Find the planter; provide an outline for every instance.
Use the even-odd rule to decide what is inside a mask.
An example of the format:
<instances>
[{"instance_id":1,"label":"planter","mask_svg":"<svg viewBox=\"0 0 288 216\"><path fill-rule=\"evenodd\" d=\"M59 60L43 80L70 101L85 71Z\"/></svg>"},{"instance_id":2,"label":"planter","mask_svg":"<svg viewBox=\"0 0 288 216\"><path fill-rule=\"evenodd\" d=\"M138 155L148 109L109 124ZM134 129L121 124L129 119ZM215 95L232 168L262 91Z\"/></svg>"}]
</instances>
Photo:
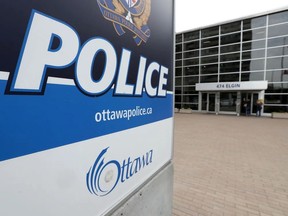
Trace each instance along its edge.
<instances>
[{"instance_id":1,"label":"planter","mask_svg":"<svg viewBox=\"0 0 288 216\"><path fill-rule=\"evenodd\" d=\"M279 118L284 119L288 119L288 113L283 113L273 112L272 114L272 118Z\"/></svg>"},{"instance_id":2,"label":"planter","mask_svg":"<svg viewBox=\"0 0 288 216\"><path fill-rule=\"evenodd\" d=\"M190 113L188 114L192 113L192 109L180 109L180 113Z\"/></svg>"}]
</instances>

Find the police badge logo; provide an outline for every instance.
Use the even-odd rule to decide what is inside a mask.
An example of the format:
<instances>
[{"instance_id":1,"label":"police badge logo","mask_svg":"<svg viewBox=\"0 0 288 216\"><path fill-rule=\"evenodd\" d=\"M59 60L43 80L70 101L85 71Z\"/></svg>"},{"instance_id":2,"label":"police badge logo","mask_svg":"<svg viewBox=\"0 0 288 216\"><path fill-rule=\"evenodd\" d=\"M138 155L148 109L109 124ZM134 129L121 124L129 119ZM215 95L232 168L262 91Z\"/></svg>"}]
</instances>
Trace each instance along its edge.
<instances>
[{"instance_id":1,"label":"police badge logo","mask_svg":"<svg viewBox=\"0 0 288 216\"><path fill-rule=\"evenodd\" d=\"M119 36L121 36L125 34L124 28L134 33L134 40L138 46L143 42L147 42L150 36L150 30L147 24L151 11L151 0L97 0L99 7L104 18L112 22L116 31Z\"/></svg>"}]
</instances>

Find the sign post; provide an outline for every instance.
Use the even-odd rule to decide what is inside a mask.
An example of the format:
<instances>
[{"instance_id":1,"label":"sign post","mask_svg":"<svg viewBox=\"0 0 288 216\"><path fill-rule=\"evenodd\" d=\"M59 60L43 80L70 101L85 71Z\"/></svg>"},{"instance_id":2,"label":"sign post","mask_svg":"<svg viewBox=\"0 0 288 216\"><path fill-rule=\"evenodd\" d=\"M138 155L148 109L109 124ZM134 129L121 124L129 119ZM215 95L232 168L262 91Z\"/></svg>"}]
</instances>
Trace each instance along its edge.
<instances>
[{"instance_id":1,"label":"sign post","mask_svg":"<svg viewBox=\"0 0 288 216\"><path fill-rule=\"evenodd\" d=\"M4 0L1 5L0 66L0 174L1 178L0 191L0 215L12 216L21 215L41 216L68 215L101 215L110 214L126 203L142 187L149 188L149 181L159 181L156 174L165 172L172 159L173 104L174 0L130 0L36 1L12 1ZM156 210L150 214L157 214Z\"/></svg>"}]
</instances>

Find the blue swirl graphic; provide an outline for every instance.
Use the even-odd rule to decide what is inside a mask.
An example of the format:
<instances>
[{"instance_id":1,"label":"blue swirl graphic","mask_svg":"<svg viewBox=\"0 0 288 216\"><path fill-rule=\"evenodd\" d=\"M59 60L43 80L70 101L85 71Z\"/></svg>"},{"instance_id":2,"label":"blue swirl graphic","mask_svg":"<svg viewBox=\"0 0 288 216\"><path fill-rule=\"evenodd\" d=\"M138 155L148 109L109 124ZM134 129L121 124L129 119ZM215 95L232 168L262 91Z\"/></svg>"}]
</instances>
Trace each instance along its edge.
<instances>
[{"instance_id":1,"label":"blue swirl graphic","mask_svg":"<svg viewBox=\"0 0 288 216\"><path fill-rule=\"evenodd\" d=\"M98 156L94 164L89 170L89 171L86 176L86 184L88 189L90 193L99 196L105 196L112 192L114 190L118 183L121 175L121 167L118 161L114 160L109 161L105 165L104 158L105 160L104 154L107 152L108 148L102 150L100 154ZM116 173L115 175L113 171L112 167L116 168Z\"/></svg>"}]
</instances>

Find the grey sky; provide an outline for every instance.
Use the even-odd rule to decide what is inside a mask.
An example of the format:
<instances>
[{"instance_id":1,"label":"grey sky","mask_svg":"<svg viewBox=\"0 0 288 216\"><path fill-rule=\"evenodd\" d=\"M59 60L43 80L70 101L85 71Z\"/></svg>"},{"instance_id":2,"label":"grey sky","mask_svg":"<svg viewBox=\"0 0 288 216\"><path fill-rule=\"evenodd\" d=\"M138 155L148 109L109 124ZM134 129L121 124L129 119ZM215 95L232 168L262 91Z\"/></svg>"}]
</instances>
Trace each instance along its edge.
<instances>
[{"instance_id":1,"label":"grey sky","mask_svg":"<svg viewBox=\"0 0 288 216\"><path fill-rule=\"evenodd\" d=\"M239 1L227 0L175 0L175 28L176 32L181 32L187 30L214 24L221 22L239 18L260 13L281 8L286 7L288 8L288 0L237 0Z\"/></svg>"}]
</instances>

